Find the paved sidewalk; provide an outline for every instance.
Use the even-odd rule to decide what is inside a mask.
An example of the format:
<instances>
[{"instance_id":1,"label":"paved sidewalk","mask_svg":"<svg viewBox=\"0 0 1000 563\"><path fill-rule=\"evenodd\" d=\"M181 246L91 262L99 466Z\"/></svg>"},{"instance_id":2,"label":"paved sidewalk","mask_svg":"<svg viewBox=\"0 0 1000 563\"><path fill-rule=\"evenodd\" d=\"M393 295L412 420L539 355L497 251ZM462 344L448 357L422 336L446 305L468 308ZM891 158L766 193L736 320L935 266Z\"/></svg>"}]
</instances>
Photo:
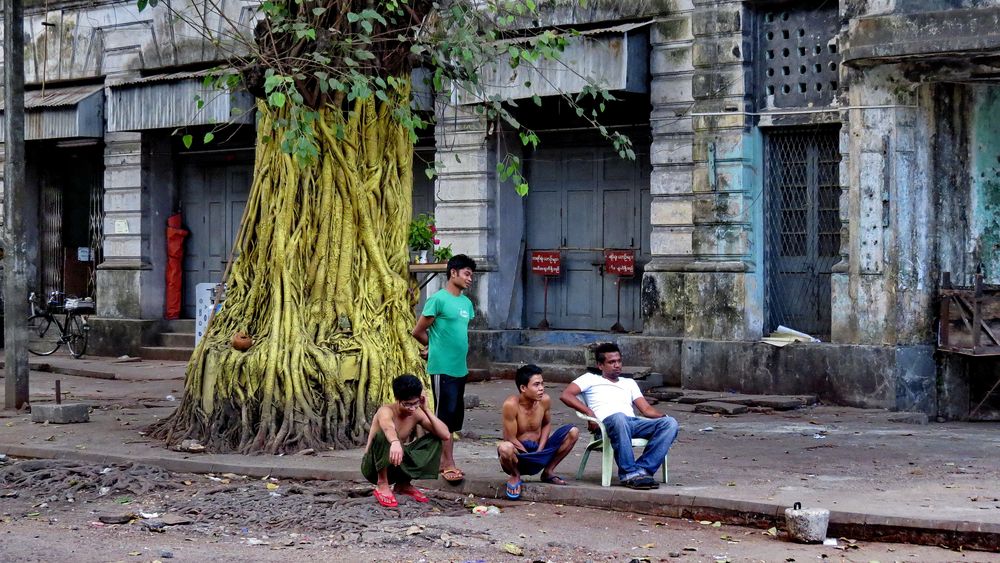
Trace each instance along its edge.
<instances>
[{"instance_id":1,"label":"paved sidewalk","mask_svg":"<svg viewBox=\"0 0 1000 563\"><path fill-rule=\"evenodd\" d=\"M760 526L782 523L784 508L796 503L831 509L831 536L1000 549L1000 423L953 423L920 425L891 422L889 412L821 406L779 413L750 413L728 418L694 413L691 405L660 403L657 407L680 420L682 431L670 455L670 484L653 491L633 491L617 486L600 488L600 461L593 455L582 482L573 480L585 444L583 438L559 471L573 486L542 485L533 479L526 482L524 499ZM31 371L31 399L37 402L51 402L54 380L60 378L66 401L84 401L96 406L89 424L64 426L32 424L29 416L0 410L0 452L11 456L84 459L106 463L140 461L183 472L222 472L290 478L359 479L360 450L325 452L311 456L255 456L192 454L170 451L138 433L145 425L170 413L183 387L183 362L116 363L113 359L74 360L65 355L42 359L45 371ZM480 396L480 406L467 412L466 429L479 437L458 442L456 456L468 479L458 488L439 480L424 485L447 492L493 497L501 496L505 479L496 460L495 443L500 436L499 405L515 388L510 380L469 384L467 391ZM554 424L579 422L570 410L555 400ZM549 392L555 399L563 386L554 384Z\"/></svg>"}]
</instances>

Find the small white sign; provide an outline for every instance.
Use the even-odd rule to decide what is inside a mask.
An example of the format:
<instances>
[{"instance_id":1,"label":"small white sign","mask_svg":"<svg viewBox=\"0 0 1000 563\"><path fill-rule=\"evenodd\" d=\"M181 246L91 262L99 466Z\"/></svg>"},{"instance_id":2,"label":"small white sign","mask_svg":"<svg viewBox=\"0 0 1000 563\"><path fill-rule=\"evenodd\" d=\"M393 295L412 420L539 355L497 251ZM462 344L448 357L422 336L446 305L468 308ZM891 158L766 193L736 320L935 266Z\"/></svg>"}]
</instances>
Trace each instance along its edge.
<instances>
[{"instance_id":1,"label":"small white sign","mask_svg":"<svg viewBox=\"0 0 1000 563\"><path fill-rule=\"evenodd\" d=\"M89 262L92 260L91 253L91 249L87 247L78 247L77 252L77 260L81 262Z\"/></svg>"},{"instance_id":2,"label":"small white sign","mask_svg":"<svg viewBox=\"0 0 1000 563\"><path fill-rule=\"evenodd\" d=\"M114 221L114 230L115 234L129 234L129 225L127 220L123 219L118 219Z\"/></svg>"}]
</instances>

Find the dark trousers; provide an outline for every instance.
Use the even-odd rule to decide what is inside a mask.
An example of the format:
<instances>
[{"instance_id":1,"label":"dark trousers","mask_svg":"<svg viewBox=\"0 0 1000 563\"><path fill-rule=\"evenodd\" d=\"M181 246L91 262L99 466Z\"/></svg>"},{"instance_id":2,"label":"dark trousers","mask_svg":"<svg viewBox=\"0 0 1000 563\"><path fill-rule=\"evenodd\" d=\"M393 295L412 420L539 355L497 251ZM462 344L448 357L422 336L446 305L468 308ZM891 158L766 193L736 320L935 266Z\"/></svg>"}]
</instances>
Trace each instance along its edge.
<instances>
[{"instance_id":1,"label":"dark trousers","mask_svg":"<svg viewBox=\"0 0 1000 563\"><path fill-rule=\"evenodd\" d=\"M462 430L464 419L464 394L467 376L457 377L440 374L432 374L431 379L436 407L435 415L448 427L450 432L457 432Z\"/></svg>"}]
</instances>

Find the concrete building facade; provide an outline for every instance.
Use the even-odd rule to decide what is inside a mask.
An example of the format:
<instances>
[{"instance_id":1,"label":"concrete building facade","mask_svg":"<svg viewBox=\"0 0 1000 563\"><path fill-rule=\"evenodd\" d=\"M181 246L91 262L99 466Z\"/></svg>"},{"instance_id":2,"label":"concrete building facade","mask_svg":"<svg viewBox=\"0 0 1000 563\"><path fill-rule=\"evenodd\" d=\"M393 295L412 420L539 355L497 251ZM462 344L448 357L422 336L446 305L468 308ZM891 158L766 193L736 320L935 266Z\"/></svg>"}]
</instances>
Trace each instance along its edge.
<instances>
[{"instance_id":1,"label":"concrete building facade","mask_svg":"<svg viewBox=\"0 0 1000 563\"><path fill-rule=\"evenodd\" d=\"M526 344L576 344L605 338L619 341L631 364L647 366L684 387L766 393L815 393L827 401L961 418L984 390L981 382L994 367L989 359L957 357L936 352L937 295L943 271L965 286L979 269L988 283L1000 283L1000 246L997 242L1000 85L1000 0L845 0L825 2L713 0L546 2L532 29L575 28L582 31L565 57L570 67L606 85L619 101L609 103L601 122L630 136L637 158L623 161L607 141L542 84L550 81L572 95L584 88L552 68L525 91L517 77L506 76L521 121L539 132L543 144L530 150L500 124L488 121L457 97L436 100L433 152L440 174L420 187L421 210L434 211L442 242L478 260L475 364L483 369L514 358L513 349ZM102 97L100 134L77 130L65 137L35 137L39 155L91 146L103 152L95 283L98 311L94 329L118 347L105 352L132 353L159 328L163 315L164 221L175 210L224 234L230 230L253 143L248 118L228 145L184 149L172 133L179 126L198 133L251 102L244 94L199 92L214 105L202 112L187 112L204 68L219 61L219 48L160 9L137 13L129 3L63 4L28 9L28 79L33 90L90 87ZM531 189L523 199L497 175L496 165L512 154L522 160ZM626 249L635 252L636 276L619 280L604 270L604 249ZM191 247L205 281L217 277L227 258L224 235L220 247ZM547 283L530 271L530 255L537 250L559 251L564 271ZM781 325L819 336L822 342L775 348L759 340ZM225 4L233 21L252 22L252 3ZM63 107L36 93L37 113ZM555 331L533 331L544 317ZM625 334L608 333L613 322L624 326ZM70 98L79 109L87 90ZM992 400L983 416L1000 413Z\"/></svg>"}]
</instances>

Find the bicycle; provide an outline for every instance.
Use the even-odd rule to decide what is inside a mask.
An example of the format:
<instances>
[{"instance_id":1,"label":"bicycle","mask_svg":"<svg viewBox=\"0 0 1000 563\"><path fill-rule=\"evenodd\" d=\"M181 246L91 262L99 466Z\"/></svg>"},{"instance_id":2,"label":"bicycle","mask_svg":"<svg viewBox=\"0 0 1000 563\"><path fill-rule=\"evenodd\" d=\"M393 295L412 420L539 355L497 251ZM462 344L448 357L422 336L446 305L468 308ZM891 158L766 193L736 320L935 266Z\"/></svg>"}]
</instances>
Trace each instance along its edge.
<instances>
[{"instance_id":1,"label":"bicycle","mask_svg":"<svg viewBox=\"0 0 1000 563\"><path fill-rule=\"evenodd\" d=\"M28 336L28 350L35 355L46 356L53 354L65 343L74 358L80 358L86 351L90 329L86 315L94 312L94 301L90 298L71 298L63 300L62 292L51 292L47 303L43 305L39 301L36 293L32 292L28 298L31 312L27 320ZM56 316L60 308L64 311L63 323Z\"/></svg>"}]
</instances>

